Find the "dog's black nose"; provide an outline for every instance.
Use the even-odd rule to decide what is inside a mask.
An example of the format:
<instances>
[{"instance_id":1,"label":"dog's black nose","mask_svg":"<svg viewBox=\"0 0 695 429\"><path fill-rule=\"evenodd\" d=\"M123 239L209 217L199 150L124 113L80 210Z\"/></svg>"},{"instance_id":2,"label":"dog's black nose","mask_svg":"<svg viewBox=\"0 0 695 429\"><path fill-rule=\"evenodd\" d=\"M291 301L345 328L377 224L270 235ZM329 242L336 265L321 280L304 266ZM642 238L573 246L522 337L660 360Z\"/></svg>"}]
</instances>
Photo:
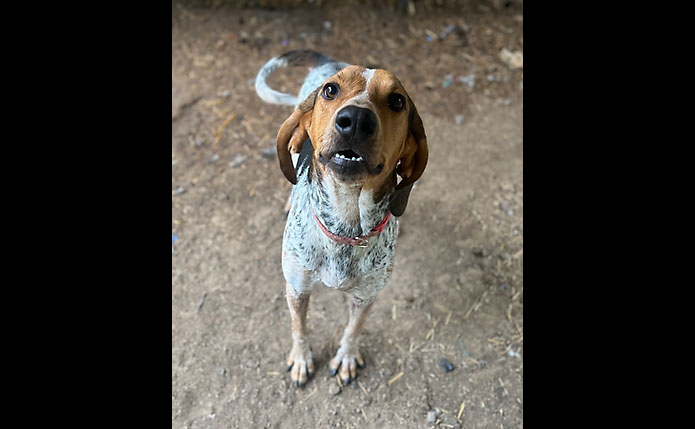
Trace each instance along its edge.
<instances>
[{"instance_id":1,"label":"dog's black nose","mask_svg":"<svg viewBox=\"0 0 695 429\"><path fill-rule=\"evenodd\" d=\"M338 112L336 117L335 126L341 136L349 140L355 139L355 141L363 141L369 138L375 133L377 124L376 116L371 110L354 106L347 106Z\"/></svg>"}]
</instances>

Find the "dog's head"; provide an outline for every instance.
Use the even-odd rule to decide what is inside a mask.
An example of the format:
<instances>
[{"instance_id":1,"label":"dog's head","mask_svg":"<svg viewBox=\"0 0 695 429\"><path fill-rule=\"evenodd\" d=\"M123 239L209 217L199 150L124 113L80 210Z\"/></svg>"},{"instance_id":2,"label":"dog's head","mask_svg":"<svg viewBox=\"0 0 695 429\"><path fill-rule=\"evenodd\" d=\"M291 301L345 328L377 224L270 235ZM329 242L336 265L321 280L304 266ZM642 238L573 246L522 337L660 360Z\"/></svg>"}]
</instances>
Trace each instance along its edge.
<instances>
[{"instance_id":1,"label":"dog's head","mask_svg":"<svg viewBox=\"0 0 695 429\"><path fill-rule=\"evenodd\" d=\"M386 70L349 66L332 76L305 99L281 127L277 137L277 150L281 169L289 181L296 185L296 177L290 154L299 152L305 140L310 137L314 150L312 163L322 174L331 175L339 182L347 184L361 184L366 189L382 189L390 183L394 185L395 172L403 178L397 186L392 211L396 216L403 213L411 186L423 174L428 158L428 148L423 125L414 104L397 78Z\"/></svg>"}]
</instances>

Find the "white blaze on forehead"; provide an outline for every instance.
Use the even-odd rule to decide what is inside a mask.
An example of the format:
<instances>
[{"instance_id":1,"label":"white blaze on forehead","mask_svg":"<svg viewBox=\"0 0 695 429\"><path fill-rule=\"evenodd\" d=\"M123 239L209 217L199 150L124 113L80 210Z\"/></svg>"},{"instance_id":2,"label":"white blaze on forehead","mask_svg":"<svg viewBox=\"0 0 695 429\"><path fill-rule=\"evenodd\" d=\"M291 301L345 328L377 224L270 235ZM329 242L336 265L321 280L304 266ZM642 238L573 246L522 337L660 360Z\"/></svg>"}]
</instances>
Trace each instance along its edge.
<instances>
[{"instance_id":1,"label":"white blaze on forehead","mask_svg":"<svg viewBox=\"0 0 695 429\"><path fill-rule=\"evenodd\" d=\"M374 74L375 71L376 70L367 68L362 74L366 81L365 86L365 91L366 91L369 85L369 83Z\"/></svg>"},{"instance_id":2,"label":"white blaze on forehead","mask_svg":"<svg viewBox=\"0 0 695 429\"><path fill-rule=\"evenodd\" d=\"M365 83L364 90L353 98L352 100L361 100L368 101L368 89L370 81L374 75L375 70L367 68L362 74L365 79Z\"/></svg>"}]
</instances>

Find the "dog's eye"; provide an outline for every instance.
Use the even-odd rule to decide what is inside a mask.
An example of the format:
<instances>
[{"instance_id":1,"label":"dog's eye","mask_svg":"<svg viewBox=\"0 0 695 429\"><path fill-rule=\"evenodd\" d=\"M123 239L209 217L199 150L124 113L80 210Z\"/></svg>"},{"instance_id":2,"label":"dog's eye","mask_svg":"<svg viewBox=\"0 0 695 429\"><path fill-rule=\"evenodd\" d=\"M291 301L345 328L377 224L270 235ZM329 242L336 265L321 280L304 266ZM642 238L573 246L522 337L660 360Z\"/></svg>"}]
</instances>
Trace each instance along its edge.
<instances>
[{"instance_id":1,"label":"dog's eye","mask_svg":"<svg viewBox=\"0 0 695 429\"><path fill-rule=\"evenodd\" d=\"M324 99L330 100L335 99L338 93L339 93L339 89L337 85L333 83L328 83L324 88L322 95Z\"/></svg>"},{"instance_id":2,"label":"dog's eye","mask_svg":"<svg viewBox=\"0 0 695 429\"><path fill-rule=\"evenodd\" d=\"M400 112L404 110L405 106L405 98L401 94L393 93L388 96L387 103L390 109L396 112Z\"/></svg>"}]
</instances>

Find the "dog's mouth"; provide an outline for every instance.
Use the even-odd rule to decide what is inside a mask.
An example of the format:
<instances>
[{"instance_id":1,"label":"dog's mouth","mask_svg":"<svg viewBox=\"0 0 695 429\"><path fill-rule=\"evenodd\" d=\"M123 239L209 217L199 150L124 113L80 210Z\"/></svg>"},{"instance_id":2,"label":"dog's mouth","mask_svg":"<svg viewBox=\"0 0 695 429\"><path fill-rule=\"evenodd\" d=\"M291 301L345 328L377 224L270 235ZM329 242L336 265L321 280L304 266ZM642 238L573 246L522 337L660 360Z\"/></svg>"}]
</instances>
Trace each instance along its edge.
<instances>
[{"instance_id":1,"label":"dog's mouth","mask_svg":"<svg viewBox=\"0 0 695 429\"><path fill-rule=\"evenodd\" d=\"M361 176L369 174L379 174L382 170L384 165L378 165L375 167L370 167L368 161L368 157L354 150L348 149L344 150L340 150L327 154L319 153L319 161L325 165L329 169L343 179L355 179Z\"/></svg>"},{"instance_id":2,"label":"dog's mouth","mask_svg":"<svg viewBox=\"0 0 695 429\"><path fill-rule=\"evenodd\" d=\"M348 166L355 163L364 163L364 158L359 154L351 150L344 150L336 152L331 158L331 161L339 165L344 166Z\"/></svg>"}]
</instances>

